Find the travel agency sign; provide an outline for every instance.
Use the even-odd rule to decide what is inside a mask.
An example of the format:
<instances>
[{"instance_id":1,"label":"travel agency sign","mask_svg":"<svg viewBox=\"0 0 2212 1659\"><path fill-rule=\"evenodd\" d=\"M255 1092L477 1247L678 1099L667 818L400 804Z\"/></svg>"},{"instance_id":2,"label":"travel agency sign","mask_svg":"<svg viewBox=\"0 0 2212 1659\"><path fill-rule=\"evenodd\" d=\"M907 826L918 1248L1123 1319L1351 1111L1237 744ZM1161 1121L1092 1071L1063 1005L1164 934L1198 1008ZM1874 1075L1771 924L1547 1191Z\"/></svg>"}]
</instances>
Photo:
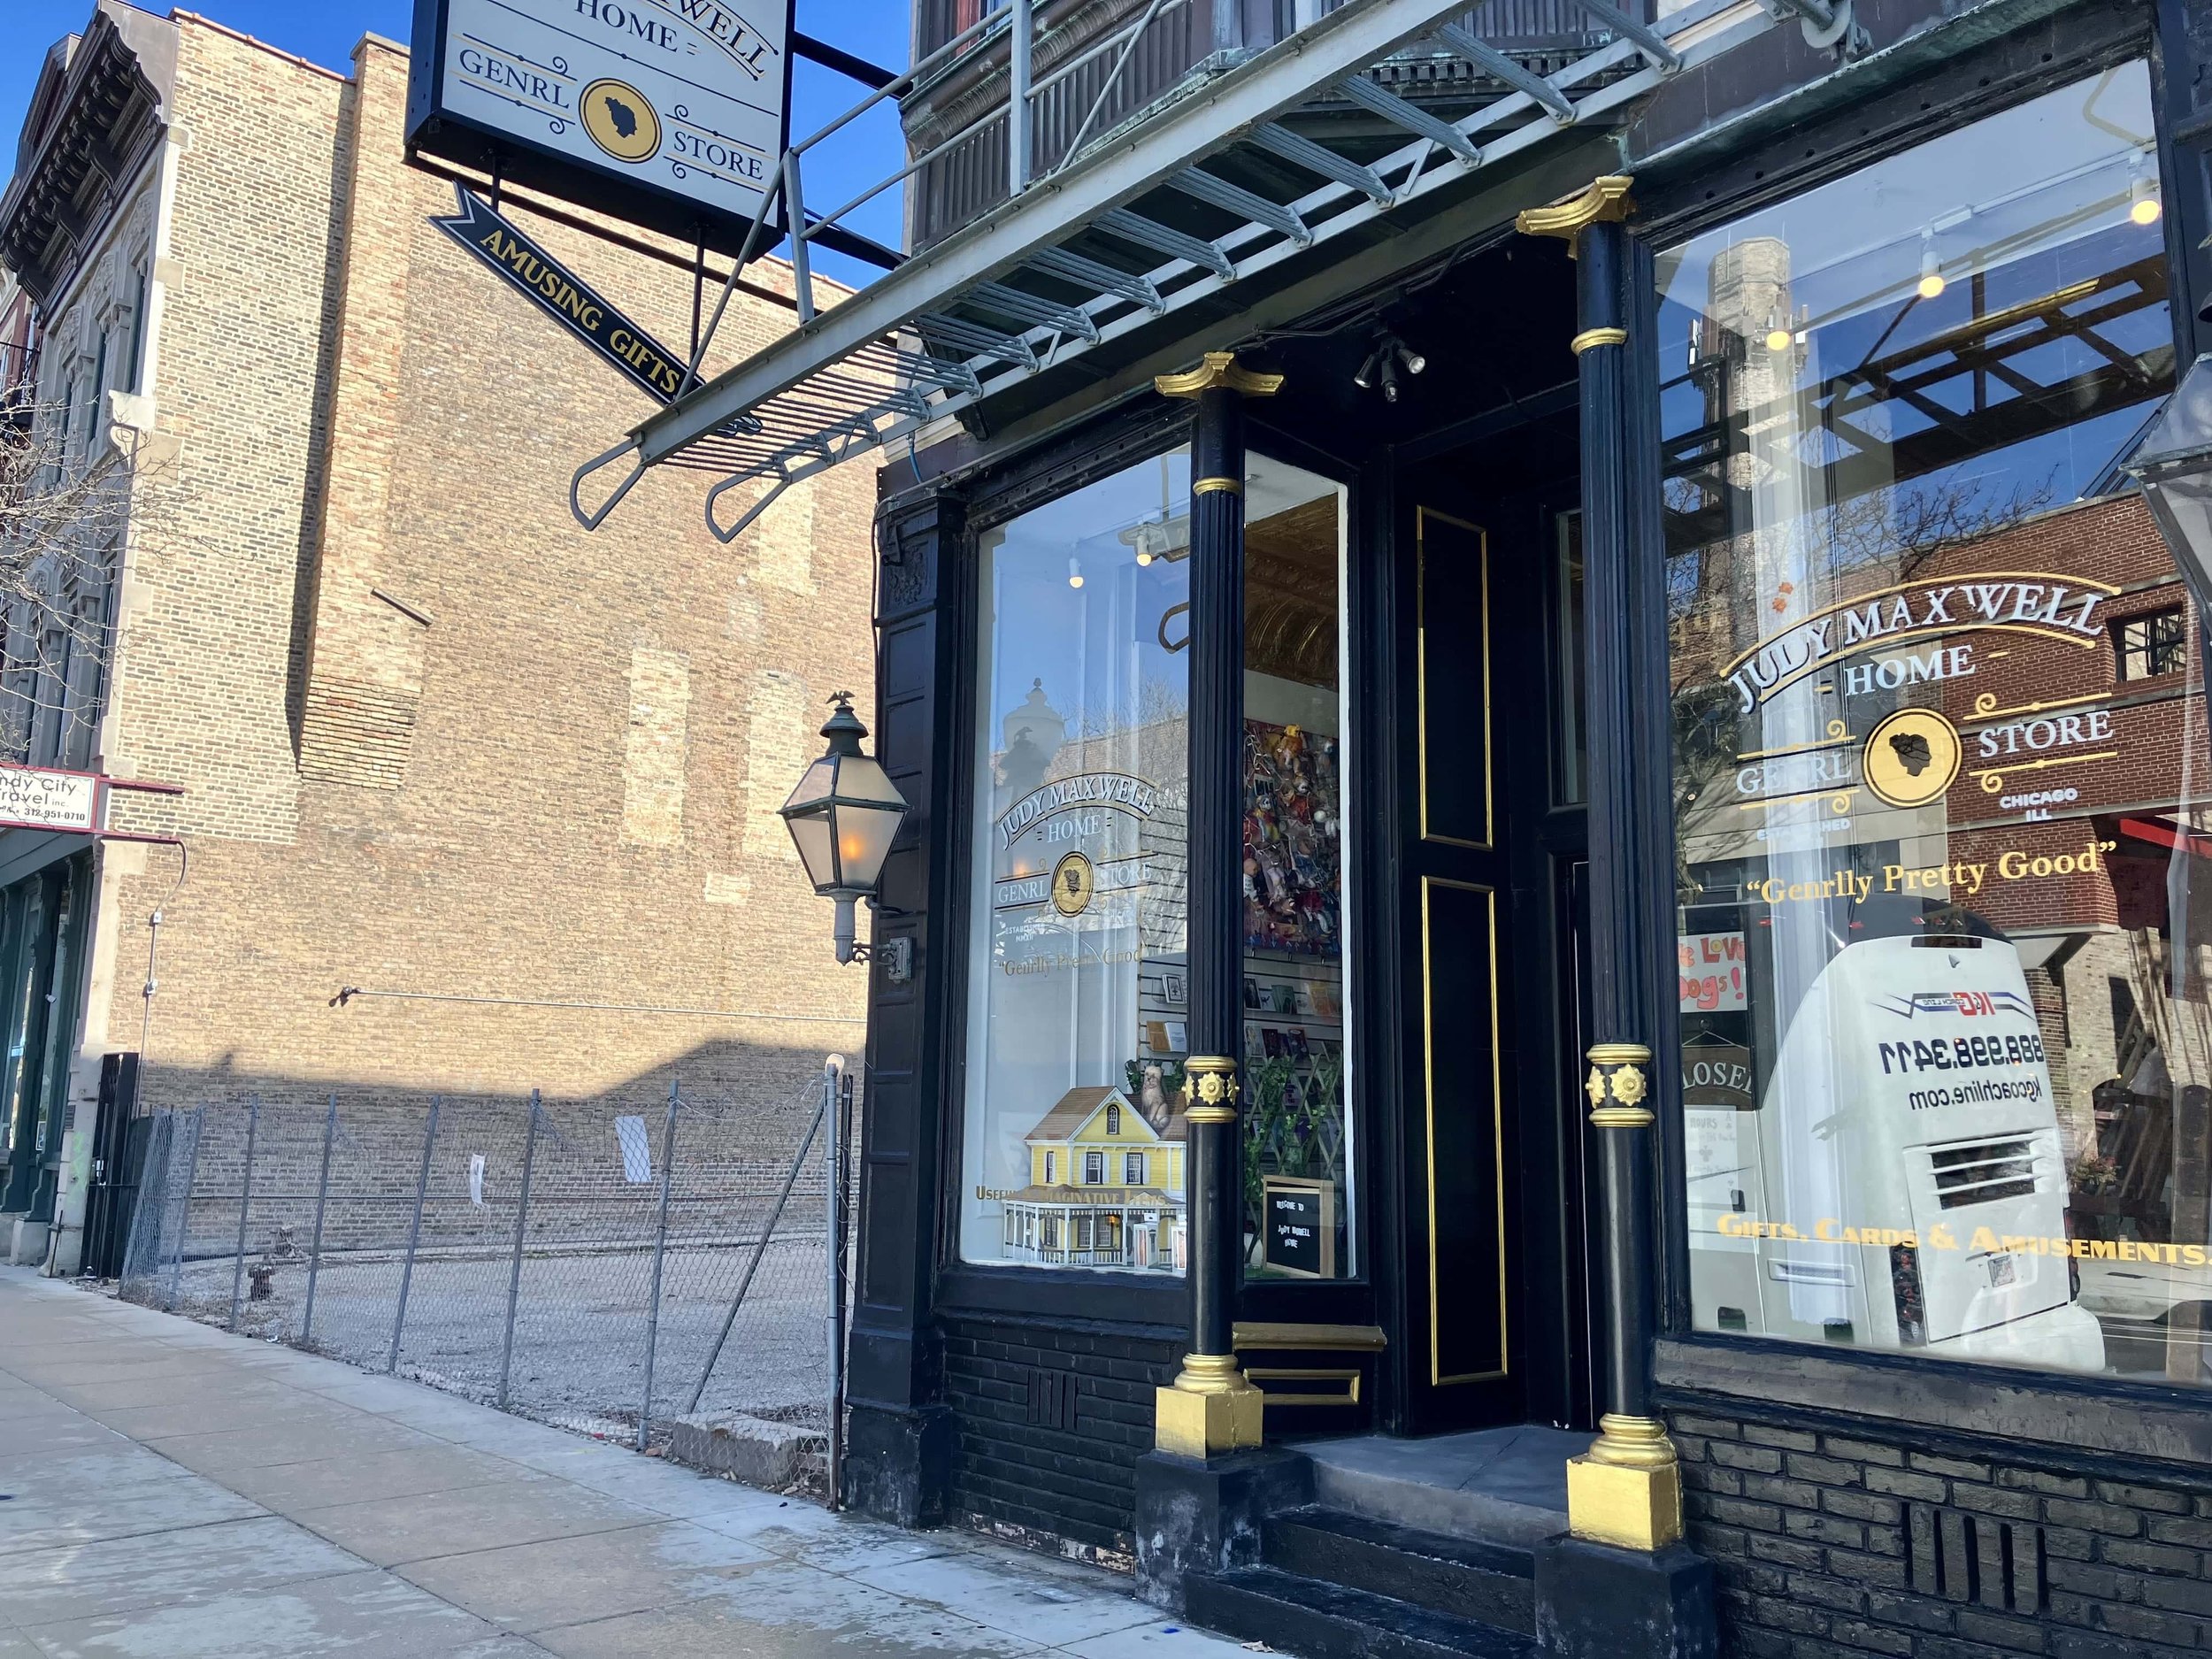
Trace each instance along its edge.
<instances>
[{"instance_id":1,"label":"travel agency sign","mask_svg":"<svg viewBox=\"0 0 2212 1659\"><path fill-rule=\"evenodd\" d=\"M792 0L420 0L413 48L408 127L410 150L442 157L687 240L733 249L764 200L787 142Z\"/></svg>"}]
</instances>

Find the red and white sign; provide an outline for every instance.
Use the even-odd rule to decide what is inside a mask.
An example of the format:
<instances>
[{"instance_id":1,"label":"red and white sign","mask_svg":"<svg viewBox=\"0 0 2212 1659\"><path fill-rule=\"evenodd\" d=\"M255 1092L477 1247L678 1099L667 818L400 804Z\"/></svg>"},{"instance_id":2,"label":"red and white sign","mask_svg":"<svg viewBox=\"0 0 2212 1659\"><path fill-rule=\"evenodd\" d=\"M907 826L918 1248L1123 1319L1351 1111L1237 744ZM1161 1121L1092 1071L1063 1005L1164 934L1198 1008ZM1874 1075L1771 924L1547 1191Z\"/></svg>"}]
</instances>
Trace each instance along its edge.
<instances>
[{"instance_id":1,"label":"red and white sign","mask_svg":"<svg viewBox=\"0 0 2212 1659\"><path fill-rule=\"evenodd\" d=\"M1747 1007L1746 972L1745 935L1740 931L1678 935L1679 1006L1682 1012L1740 1011Z\"/></svg>"}]
</instances>

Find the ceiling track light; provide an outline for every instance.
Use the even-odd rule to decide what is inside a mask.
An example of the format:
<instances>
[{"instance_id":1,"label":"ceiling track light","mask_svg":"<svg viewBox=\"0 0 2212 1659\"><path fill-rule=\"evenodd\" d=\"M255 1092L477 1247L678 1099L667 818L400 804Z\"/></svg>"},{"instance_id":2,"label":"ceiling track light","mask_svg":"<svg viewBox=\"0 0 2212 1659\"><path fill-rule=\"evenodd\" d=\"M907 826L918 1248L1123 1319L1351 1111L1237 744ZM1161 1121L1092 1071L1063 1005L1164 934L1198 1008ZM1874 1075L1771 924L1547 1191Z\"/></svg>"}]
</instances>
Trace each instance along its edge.
<instances>
[{"instance_id":1,"label":"ceiling track light","mask_svg":"<svg viewBox=\"0 0 2212 1659\"><path fill-rule=\"evenodd\" d=\"M1425 356L1412 349L1395 333L1386 331L1380 334L1353 376L1353 384L1363 390L1371 390L1379 386L1386 402L1396 403L1401 388L1400 373L1419 376L1428 365Z\"/></svg>"},{"instance_id":2,"label":"ceiling track light","mask_svg":"<svg viewBox=\"0 0 2212 1659\"><path fill-rule=\"evenodd\" d=\"M1917 296L1924 300L1932 300L1941 296L1947 286L1936 250L1933 231L1924 232L1920 274L1916 286Z\"/></svg>"},{"instance_id":3,"label":"ceiling track light","mask_svg":"<svg viewBox=\"0 0 2212 1659\"><path fill-rule=\"evenodd\" d=\"M2130 162L2131 177L2129 217L2133 225L2147 227L2157 223L2162 213L2162 202L2154 180L2146 165L2147 158L2144 152L2137 151Z\"/></svg>"},{"instance_id":4,"label":"ceiling track light","mask_svg":"<svg viewBox=\"0 0 2212 1659\"><path fill-rule=\"evenodd\" d=\"M1068 585L1073 589L1081 589L1085 582L1079 558L1071 556L1068 562Z\"/></svg>"}]
</instances>

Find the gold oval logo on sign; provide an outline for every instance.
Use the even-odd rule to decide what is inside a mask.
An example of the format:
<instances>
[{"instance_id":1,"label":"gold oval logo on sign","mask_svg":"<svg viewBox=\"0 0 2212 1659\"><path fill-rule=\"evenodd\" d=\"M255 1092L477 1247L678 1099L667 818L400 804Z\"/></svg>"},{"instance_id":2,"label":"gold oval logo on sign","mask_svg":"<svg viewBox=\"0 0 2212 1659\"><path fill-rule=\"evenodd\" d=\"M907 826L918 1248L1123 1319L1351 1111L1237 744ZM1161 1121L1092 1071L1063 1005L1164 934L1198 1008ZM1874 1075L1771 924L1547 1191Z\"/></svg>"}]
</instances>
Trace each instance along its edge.
<instances>
[{"instance_id":1,"label":"gold oval logo on sign","mask_svg":"<svg viewBox=\"0 0 2212 1659\"><path fill-rule=\"evenodd\" d=\"M1079 915L1087 908L1095 890L1094 871L1090 860L1080 851L1071 851L1056 863L1051 879L1051 897L1054 907L1062 915L1071 917Z\"/></svg>"},{"instance_id":2,"label":"gold oval logo on sign","mask_svg":"<svg viewBox=\"0 0 2212 1659\"><path fill-rule=\"evenodd\" d=\"M1955 728L1943 714L1930 708L1907 708L1895 710L1878 723L1864 741L1862 772L1870 790L1884 803L1899 809L1924 806L1941 797L1957 777L1962 760L1962 743Z\"/></svg>"},{"instance_id":3,"label":"gold oval logo on sign","mask_svg":"<svg viewBox=\"0 0 2212 1659\"><path fill-rule=\"evenodd\" d=\"M614 158L632 165L647 161L658 152L663 134L658 113L642 94L627 83L613 78L603 78L586 86L578 104L585 130L597 146Z\"/></svg>"}]
</instances>

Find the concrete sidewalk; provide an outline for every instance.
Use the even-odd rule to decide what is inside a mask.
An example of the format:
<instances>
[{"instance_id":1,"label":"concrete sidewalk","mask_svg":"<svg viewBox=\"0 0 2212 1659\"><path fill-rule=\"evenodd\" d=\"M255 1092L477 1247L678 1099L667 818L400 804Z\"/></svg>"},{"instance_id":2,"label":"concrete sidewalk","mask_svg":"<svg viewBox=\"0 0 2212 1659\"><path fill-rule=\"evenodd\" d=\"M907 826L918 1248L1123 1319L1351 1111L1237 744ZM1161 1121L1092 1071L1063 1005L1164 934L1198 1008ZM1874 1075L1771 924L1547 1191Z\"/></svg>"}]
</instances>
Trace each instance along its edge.
<instances>
[{"instance_id":1,"label":"concrete sidewalk","mask_svg":"<svg viewBox=\"0 0 2212 1659\"><path fill-rule=\"evenodd\" d=\"M1005 1548L959 1532L906 1533L729 1484L338 1363L214 1331L15 1270L0 1270L0 1659L65 1659L91 1655L274 1659L330 1654L512 1659L535 1655L879 1658L920 1655L1056 1655L1084 1659L1217 1659L1243 1651L1235 1644L1164 1622L1114 1575Z\"/></svg>"}]
</instances>

